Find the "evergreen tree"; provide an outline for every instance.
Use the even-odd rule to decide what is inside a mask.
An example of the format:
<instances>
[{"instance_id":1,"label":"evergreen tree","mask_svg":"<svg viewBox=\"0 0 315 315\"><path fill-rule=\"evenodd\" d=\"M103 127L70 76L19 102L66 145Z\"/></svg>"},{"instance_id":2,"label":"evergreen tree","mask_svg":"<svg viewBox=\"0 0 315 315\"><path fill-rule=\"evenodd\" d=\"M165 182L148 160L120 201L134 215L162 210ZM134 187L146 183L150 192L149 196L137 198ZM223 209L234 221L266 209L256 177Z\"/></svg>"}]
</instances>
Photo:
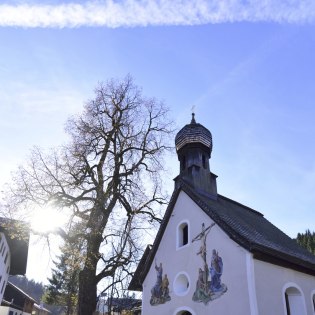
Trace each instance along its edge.
<instances>
[{"instance_id":1,"label":"evergreen tree","mask_svg":"<svg viewBox=\"0 0 315 315\"><path fill-rule=\"evenodd\" d=\"M310 232L309 228L305 233L298 233L296 239L298 243L299 244L305 248L310 252L315 255L315 232Z\"/></svg>"},{"instance_id":2,"label":"evergreen tree","mask_svg":"<svg viewBox=\"0 0 315 315\"><path fill-rule=\"evenodd\" d=\"M59 262L55 262L56 268L52 270L52 277L48 279L49 283L46 287L46 290L42 300L48 304L59 305L64 307L66 315L76 314L78 299L77 300L79 285L79 273L82 267L80 264L82 252L84 244L82 241L77 239L76 242L66 243L61 247L62 254L58 258ZM76 234L79 227L76 227Z\"/></svg>"}]
</instances>

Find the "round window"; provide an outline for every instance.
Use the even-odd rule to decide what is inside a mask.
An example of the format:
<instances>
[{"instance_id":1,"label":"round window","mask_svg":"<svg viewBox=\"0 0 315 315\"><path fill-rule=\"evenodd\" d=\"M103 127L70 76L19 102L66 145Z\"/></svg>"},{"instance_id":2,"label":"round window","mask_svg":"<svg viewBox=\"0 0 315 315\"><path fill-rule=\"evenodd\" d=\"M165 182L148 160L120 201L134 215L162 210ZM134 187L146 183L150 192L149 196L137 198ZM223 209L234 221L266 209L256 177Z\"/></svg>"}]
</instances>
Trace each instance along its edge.
<instances>
[{"instance_id":1,"label":"round window","mask_svg":"<svg viewBox=\"0 0 315 315\"><path fill-rule=\"evenodd\" d=\"M180 296L184 295L188 292L189 288L189 281L188 277L186 273L179 273L175 279L174 284L174 290L175 294L180 295Z\"/></svg>"}]
</instances>

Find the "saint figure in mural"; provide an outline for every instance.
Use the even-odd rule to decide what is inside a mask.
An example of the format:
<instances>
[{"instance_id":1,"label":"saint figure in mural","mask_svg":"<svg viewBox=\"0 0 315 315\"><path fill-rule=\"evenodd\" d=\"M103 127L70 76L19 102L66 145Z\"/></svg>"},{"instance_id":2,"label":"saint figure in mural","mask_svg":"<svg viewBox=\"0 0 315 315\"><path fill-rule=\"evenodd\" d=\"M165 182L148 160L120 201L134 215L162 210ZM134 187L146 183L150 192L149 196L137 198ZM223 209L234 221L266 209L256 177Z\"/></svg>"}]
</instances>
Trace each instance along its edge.
<instances>
[{"instance_id":1,"label":"saint figure in mural","mask_svg":"<svg viewBox=\"0 0 315 315\"><path fill-rule=\"evenodd\" d=\"M150 304L153 305L163 304L171 299L169 295L169 281L166 273L163 278L163 267L161 262L158 266L155 260L155 269L157 273L157 279L155 284L151 290L151 295Z\"/></svg>"},{"instance_id":2,"label":"saint figure in mural","mask_svg":"<svg viewBox=\"0 0 315 315\"><path fill-rule=\"evenodd\" d=\"M210 287L213 292L218 292L221 290L222 290L221 280L221 276L223 271L223 262L221 257L219 255L217 250L213 249L212 254L211 265L210 269L211 281L211 287Z\"/></svg>"},{"instance_id":3,"label":"saint figure in mural","mask_svg":"<svg viewBox=\"0 0 315 315\"><path fill-rule=\"evenodd\" d=\"M168 274L165 274L162 281L162 296L166 298L169 297L169 281L167 275Z\"/></svg>"},{"instance_id":4,"label":"saint figure in mural","mask_svg":"<svg viewBox=\"0 0 315 315\"><path fill-rule=\"evenodd\" d=\"M204 222L202 225L202 231L194 238L192 242L200 240L201 244L200 250L196 254L201 256L203 263L203 268L199 268L198 273L198 279L196 285L196 289L192 299L197 302L202 302L206 304L210 301L217 298L227 291L227 288L225 284L221 284L221 278L223 271L223 260L219 255L217 250L213 249L210 264L210 268L208 267L207 258L207 237L211 229L215 225L212 223L209 227L205 228ZM211 278L209 279L209 274Z\"/></svg>"}]
</instances>

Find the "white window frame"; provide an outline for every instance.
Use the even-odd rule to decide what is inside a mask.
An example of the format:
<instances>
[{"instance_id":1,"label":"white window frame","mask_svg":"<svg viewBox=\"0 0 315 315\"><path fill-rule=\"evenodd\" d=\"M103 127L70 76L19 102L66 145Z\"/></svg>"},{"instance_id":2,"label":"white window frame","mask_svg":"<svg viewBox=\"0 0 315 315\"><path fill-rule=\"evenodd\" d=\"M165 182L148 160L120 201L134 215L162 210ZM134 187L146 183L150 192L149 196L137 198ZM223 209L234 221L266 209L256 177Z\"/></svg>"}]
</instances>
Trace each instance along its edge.
<instances>
[{"instance_id":1,"label":"white window frame","mask_svg":"<svg viewBox=\"0 0 315 315\"><path fill-rule=\"evenodd\" d=\"M173 282L173 292L178 296L183 296L187 295L190 289L191 285L191 283L189 275L185 271L181 271L176 274L176 275ZM177 288L178 278L181 276L183 276L187 278L188 286L185 291L181 292L178 292Z\"/></svg>"},{"instance_id":2,"label":"white window frame","mask_svg":"<svg viewBox=\"0 0 315 315\"><path fill-rule=\"evenodd\" d=\"M300 315L307 315L306 308L305 298L304 294L302 290L296 283L290 282L285 284L282 290L283 305L284 309L284 314L287 315L287 311L286 302L285 296L286 292L289 288L293 288L299 291L301 298L303 309L303 313L299 314ZM292 314L290 315L294 315L296 314Z\"/></svg>"},{"instance_id":3,"label":"white window frame","mask_svg":"<svg viewBox=\"0 0 315 315\"><path fill-rule=\"evenodd\" d=\"M181 306L183 307L178 307L173 314L174 315L179 315L180 312L186 311L190 312L193 315L197 315L190 307L186 306Z\"/></svg>"},{"instance_id":4,"label":"white window frame","mask_svg":"<svg viewBox=\"0 0 315 315\"><path fill-rule=\"evenodd\" d=\"M185 248L190 245L191 241L190 240L190 225L189 220L185 219L185 220L180 221L178 225L177 224L176 233L176 250L178 250L184 248ZM187 238L188 236L187 243L184 245L180 245L182 244L183 236L183 228L181 227L184 223L185 224L187 225L188 233Z\"/></svg>"},{"instance_id":5,"label":"white window frame","mask_svg":"<svg viewBox=\"0 0 315 315\"><path fill-rule=\"evenodd\" d=\"M311 305L312 309L314 315L315 313L315 288L313 291L312 289L311 296Z\"/></svg>"}]
</instances>

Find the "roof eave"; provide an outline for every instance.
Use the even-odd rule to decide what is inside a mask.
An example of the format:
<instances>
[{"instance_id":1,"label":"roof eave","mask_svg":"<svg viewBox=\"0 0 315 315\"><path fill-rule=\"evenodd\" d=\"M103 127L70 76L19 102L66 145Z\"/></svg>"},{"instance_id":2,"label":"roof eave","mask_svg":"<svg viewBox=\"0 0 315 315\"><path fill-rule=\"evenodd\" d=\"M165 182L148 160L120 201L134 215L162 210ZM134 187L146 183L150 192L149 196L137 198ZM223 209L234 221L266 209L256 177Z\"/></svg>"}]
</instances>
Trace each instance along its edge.
<instances>
[{"instance_id":1,"label":"roof eave","mask_svg":"<svg viewBox=\"0 0 315 315\"><path fill-rule=\"evenodd\" d=\"M315 276L315 264L310 263L306 261L281 252L277 251L273 249L262 246L258 244L252 244L250 251L253 255L253 258L259 260L283 267L295 270L296 271L302 272L310 275Z\"/></svg>"},{"instance_id":2,"label":"roof eave","mask_svg":"<svg viewBox=\"0 0 315 315\"><path fill-rule=\"evenodd\" d=\"M315 265L309 262L290 255L256 243L254 243L244 237L220 218L218 214L214 211L202 200L194 193L193 188L189 187L181 178L176 178L176 186L167 209L151 250L148 254L143 265L139 264L134 277L137 276L136 280L132 279L131 283L139 282L137 286L129 286L129 289L135 290L142 291L142 284L149 270L167 225L175 204L180 192L181 191L185 192L210 218L234 241L245 249L252 253L254 258L260 260L273 263L273 264L289 268L306 273L307 274L315 275ZM230 199L220 195L220 197L230 200L248 210L252 211L257 215L264 217L261 213L248 207L238 203Z\"/></svg>"}]
</instances>

